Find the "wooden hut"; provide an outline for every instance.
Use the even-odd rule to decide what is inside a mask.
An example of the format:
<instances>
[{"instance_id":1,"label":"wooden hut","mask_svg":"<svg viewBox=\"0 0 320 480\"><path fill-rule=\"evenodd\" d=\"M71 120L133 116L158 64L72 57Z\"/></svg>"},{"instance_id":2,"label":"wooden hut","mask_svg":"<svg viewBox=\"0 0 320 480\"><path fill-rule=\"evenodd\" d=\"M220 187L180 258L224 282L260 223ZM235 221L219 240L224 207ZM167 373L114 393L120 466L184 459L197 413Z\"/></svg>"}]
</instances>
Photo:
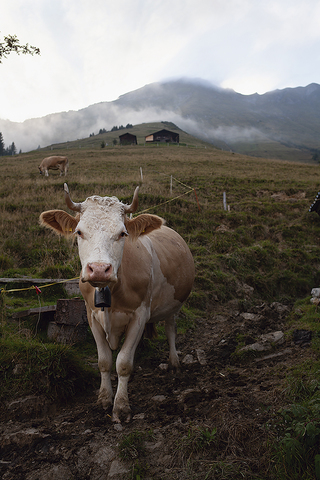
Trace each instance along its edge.
<instances>
[{"instance_id":1,"label":"wooden hut","mask_svg":"<svg viewBox=\"0 0 320 480\"><path fill-rule=\"evenodd\" d=\"M120 145L137 145L137 138L135 135L128 133L127 133L120 135L119 138Z\"/></svg>"},{"instance_id":2,"label":"wooden hut","mask_svg":"<svg viewBox=\"0 0 320 480\"><path fill-rule=\"evenodd\" d=\"M157 132L151 134L145 137L145 141L148 142L160 142L165 143L163 142L170 143L179 143L179 134L165 129L164 129Z\"/></svg>"}]
</instances>

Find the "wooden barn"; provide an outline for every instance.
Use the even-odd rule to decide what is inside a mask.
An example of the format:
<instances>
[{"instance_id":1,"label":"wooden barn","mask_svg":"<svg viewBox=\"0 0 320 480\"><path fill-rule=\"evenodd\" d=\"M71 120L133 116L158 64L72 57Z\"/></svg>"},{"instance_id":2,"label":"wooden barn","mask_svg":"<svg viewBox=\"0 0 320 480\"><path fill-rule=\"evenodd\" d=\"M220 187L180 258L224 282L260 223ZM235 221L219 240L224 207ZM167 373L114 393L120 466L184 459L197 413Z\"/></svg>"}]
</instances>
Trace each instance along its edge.
<instances>
[{"instance_id":1,"label":"wooden barn","mask_svg":"<svg viewBox=\"0 0 320 480\"><path fill-rule=\"evenodd\" d=\"M164 129L157 132L151 134L145 137L145 141L148 142L156 142L179 143L179 134L165 129Z\"/></svg>"},{"instance_id":2,"label":"wooden barn","mask_svg":"<svg viewBox=\"0 0 320 480\"><path fill-rule=\"evenodd\" d=\"M128 133L126 133L119 136L120 145L137 145L137 138L135 135Z\"/></svg>"}]
</instances>

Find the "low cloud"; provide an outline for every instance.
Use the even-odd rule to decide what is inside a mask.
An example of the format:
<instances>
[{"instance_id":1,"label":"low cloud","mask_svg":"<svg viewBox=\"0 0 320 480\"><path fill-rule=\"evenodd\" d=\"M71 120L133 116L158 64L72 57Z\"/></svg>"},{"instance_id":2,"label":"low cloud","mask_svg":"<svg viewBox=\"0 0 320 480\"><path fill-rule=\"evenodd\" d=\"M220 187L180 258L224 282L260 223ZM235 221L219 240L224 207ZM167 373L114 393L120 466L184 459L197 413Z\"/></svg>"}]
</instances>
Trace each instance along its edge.
<instances>
[{"instance_id":1,"label":"low cloud","mask_svg":"<svg viewBox=\"0 0 320 480\"><path fill-rule=\"evenodd\" d=\"M214 144L218 141L224 142L226 145L241 142L251 142L266 139L265 135L255 127L221 126L214 128L201 120L197 121L193 119L184 117L172 111L160 108L149 107L138 110L116 105L111 102L103 102L78 111L63 112L25 121L21 123L0 120L0 127L6 147L14 142L18 151L21 149L24 152L54 144L86 138L92 133L96 134L104 127L108 132L115 125L138 124L158 121L170 121L186 132Z\"/></svg>"},{"instance_id":2,"label":"low cloud","mask_svg":"<svg viewBox=\"0 0 320 480\"><path fill-rule=\"evenodd\" d=\"M266 136L259 130L253 127L244 127L246 128L235 126L220 126L217 128L211 129L207 129L206 133L208 137L215 138L222 140L228 143L250 142L259 141L266 139Z\"/></svg>"}]
</instances>

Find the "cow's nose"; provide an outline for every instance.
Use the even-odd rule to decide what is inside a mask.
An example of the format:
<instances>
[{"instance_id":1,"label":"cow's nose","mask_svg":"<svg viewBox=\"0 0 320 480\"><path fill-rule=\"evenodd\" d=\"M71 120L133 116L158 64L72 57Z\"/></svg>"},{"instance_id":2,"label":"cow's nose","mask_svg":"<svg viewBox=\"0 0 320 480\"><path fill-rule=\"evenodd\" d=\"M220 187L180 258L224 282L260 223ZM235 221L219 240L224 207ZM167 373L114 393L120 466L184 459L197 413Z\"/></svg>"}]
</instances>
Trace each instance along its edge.
<instances>
[{"instance_id":1,"label":"cow's nose","mask_svg":"<svg viewBox=\"0 0 320 480\"><path fill-rule=\"evenodd\" d=\"M108 281L110 278L112 274L112 267L110 264L102 263L97 263L93 262L95 263L88 263L86 269L87 277L88 275L88 280L94 282L99 282L99 283Z\"/></svg>"}]
</instances>

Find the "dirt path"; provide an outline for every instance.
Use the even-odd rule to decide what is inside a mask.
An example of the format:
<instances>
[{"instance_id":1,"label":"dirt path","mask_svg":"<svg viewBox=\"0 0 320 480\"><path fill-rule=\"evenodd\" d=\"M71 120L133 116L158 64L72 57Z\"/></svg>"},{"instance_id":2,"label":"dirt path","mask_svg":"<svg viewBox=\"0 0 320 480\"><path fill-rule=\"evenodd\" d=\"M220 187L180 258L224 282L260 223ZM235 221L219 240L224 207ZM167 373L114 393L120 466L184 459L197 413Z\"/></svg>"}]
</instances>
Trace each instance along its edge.
<instances>
[{"instance_id":1,"label":"dirt path","mask_svg":"<svg viewBox=\"0 0 320 480\"><path fill-rule=\"evenodd\" d=\"M270 462L266 447L269 433L266 427L272 421L274 412L284 404L284 382L287 370L301 358L312 354L311 350L294 344L291 336L284 336L278 344L263 342L259 335L286 330L285 318L290 308L277 304L268 305L262 304L245 313L240 313L230 306L204 320L199 319L196 329L178 337L177 345L182 363L181 371L177 374L165 369L167 358L157 355L147 360L137 359L135 371L129 384L129 395L132 407L133 419L129 424L114 425L108 413L96 405L96 395L79 399L73 405L57 408L39 403L42 415L31 415L32 407L25 401L8 410L6 405L2 410L0 474L4 480L53 480L152 479L195 479L250 478L271 479ZM244 345L254 344L258 340L267 349L259 352L233 356L240 338ZM120 456L119 442L129 438L125 459ZM139 447L138 438L144 440Z\"/></svg>"}]
</instances>

